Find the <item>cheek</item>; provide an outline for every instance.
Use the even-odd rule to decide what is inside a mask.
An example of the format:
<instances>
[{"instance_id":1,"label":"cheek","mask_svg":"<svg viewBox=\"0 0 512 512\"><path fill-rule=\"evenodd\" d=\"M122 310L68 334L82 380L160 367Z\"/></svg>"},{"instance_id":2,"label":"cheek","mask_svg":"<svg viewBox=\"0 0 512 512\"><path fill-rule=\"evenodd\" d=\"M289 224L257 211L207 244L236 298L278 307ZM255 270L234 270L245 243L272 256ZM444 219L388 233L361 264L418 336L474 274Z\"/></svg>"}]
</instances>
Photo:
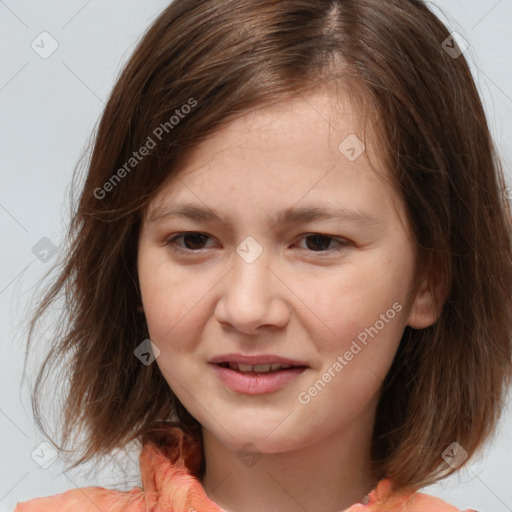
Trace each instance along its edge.
<instances>
[{"instance_id":1,"label":"cheek","mask_svg":"<svg viewBox=\"0 0 512 512\"><path fill-rule=\"evenodd\" d=\"M139 274L141 293L144 303L144 311L150 339L160 350L156 363L167 382L180 399L187 399L180 396L180 382L185 382L194 364L194 348L201 338L205 313L203 309L205 302L201 302L201 298L210 287L203 289L200 279L195 278L194 282L198 284L191 287L189 283L191 276L172 269L168 262L161 264L149 265L143 268Z\"/></svg>"},{"instance_id":2,"label":"cheek","mask_svg":"<svg viewBox=\"0 0 512 512\"><path fill-rule=\"evenodd\" d=\"M160 254L149 252L140 254L139 261L139 280L145 315L151 340L162 350L167 350L171 347L178 350L183 340L190 336L190 332L197 329L200 324L201 305L201 299L211 287L206 281L196 274L192 275L177 266L173 265Z\"/></svg>"},{"instance_id":3,"label":"cheek","mask_svg":"<svg viewBox=\"0 0 512 512\"><path fill-rule=\"evenodd\" d=\"M353 340L359 338L362 342L377 330L380 337L392 340L399 338L405 324L405 315L407 308L407 296L409 276L406 266L376 261L367 265L353 265L334 275L327 276L323 279L308 280L302 283L298 295L307 298L303 301L309 306L310 327L316 334L310 338L318 344L318 348L325 352L336 352L348 350Z\"/></svg>"}]
</instances>

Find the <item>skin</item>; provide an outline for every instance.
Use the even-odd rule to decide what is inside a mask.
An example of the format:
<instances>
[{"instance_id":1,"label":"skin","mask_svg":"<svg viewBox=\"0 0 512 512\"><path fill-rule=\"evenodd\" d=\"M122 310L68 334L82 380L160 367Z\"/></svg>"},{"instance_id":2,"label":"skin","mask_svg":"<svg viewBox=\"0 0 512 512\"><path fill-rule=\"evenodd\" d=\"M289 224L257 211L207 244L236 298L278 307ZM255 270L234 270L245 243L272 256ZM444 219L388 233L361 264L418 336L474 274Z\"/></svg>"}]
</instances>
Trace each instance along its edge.
<instances>
[{"instance_id":1,"label":"skin","mask_svg":"<svg viewBox=\"0 0 512 512\"><path fill-rule=\"evenodd\" d=\"M409 234L403 203L391 186L369 167L369 147L353 162L338 150L339 143L356 130L357 113L346 97L333 101L333 95L324 91L245 114L214 134L197 148L183 169L160 190L145 213L139 237L138 272L143 304L151 340L161 350L156 362L176 396L203 427L207 470L202 483L209 497L227 511L254 512L340 511L361 500L377 483L369 465L371 437L380 388L392 362L406 324L418 329L434 324L437 316L426 278L416 278L414 243ZM233 392L221 382L208 362L213 357L224 353L273 354L303 361L310 367L293 382L272 393L254 396ZM361 211L374 220L361 224L349 219L321 220L281 225L272 220L276 212L287 207L336 205ZM360 332L374 324L397 302L402 308L307 404L299 403L298 394L308 390L347 351ZM210 207L226 218L225 223L176 217L149 220L158 207L174 206L182 201ZM249 264L235 250L248 235L255 239L264 252ZM242 463L236 454L249 442L260 457L251 468ZM203 239L181 237L168 246L165 241L185 231L204 233ZM333 237L317 241L305 235L317 234ZM189 251L182 253L172 250L173 245Z\"/></svg>"}]
</instances>

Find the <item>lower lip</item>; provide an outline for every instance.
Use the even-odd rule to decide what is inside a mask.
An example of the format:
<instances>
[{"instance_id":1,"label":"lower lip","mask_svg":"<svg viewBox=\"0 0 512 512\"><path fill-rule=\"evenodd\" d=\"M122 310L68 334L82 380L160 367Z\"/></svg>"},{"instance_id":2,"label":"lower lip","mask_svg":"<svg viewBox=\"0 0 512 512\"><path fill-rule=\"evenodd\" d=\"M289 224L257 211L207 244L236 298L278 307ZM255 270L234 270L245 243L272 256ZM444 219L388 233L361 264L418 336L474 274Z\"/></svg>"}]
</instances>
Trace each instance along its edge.
<instances>
[{"instance_id":1,"label":"lower lip","mask_svg":"<svg viewBox=\"0 0 512 512\"><path fill-rule=\"evenodd\" d=\"M243 373L236 371L214 364L213 367L219 377L224 384L235 392L253 395L269 393L274 391L290 383L294 380L308 368L304 367L299 367L276 371L271 373Z\"/></svg>"}]
</instances>

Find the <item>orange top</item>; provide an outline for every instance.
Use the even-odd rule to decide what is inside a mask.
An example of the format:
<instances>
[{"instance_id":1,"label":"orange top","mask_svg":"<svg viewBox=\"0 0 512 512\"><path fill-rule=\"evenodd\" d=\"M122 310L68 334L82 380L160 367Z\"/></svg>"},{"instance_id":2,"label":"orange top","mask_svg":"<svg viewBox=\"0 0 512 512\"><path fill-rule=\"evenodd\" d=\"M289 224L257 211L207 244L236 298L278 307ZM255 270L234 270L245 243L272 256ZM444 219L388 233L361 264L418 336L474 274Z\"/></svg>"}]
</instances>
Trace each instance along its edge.
<instances>
[{"instance_id":1,"label":"orange top","mask_svg":"<svg viewBox=\"0 0 512 512\"><path fill-rule=\"evenodd\" d=\"M140 467L142 487L136 487L128 491L119 491L98 487L90 487L75 489L49 497L35 498L17 505L14 512L201 512L227 512L208 498L196 475L201 464L203 455L199 442L177 427L168 426L166 430L145 443L140 454ZM343 512L461 512L460 510L437 498L416 492L411 489L392 494L390 479L382 479L365 501L351 506ZM476 512L467 509L463 512Z\"/></svg>"}]
</instances>

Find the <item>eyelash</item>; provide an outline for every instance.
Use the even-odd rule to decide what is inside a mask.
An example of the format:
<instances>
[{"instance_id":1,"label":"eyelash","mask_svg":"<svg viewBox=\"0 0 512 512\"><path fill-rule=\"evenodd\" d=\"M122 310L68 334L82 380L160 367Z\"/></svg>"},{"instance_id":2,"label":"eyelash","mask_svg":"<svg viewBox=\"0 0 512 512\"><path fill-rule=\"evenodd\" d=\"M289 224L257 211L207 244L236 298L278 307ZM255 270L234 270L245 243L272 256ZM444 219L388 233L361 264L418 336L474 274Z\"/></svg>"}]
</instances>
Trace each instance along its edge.
<instances>
[{"instance_id":1,"label":"eyelash","mask_svg":"<svg viewBox=\"0 0 512 512\"><path fill-rule=\"evenodd\" d=\"M336 249L329 249L321 251L316 251L304 249L307 253L317 255L329 254L333 252L339 252L352 244L348 240L341 238L323 234L321 233L307 233L302 236L301 240L311 236L319 237L336 241L341 245ZM176 245L175 242L177 239L187 235L201 235L211 239L210 235L200 232L182 232L172 236L165 241L165 246L169 246L170 249L175 252L185 253L189 254L198 253L204 249L185 249Z\"/></svg>"}]
</instances>

